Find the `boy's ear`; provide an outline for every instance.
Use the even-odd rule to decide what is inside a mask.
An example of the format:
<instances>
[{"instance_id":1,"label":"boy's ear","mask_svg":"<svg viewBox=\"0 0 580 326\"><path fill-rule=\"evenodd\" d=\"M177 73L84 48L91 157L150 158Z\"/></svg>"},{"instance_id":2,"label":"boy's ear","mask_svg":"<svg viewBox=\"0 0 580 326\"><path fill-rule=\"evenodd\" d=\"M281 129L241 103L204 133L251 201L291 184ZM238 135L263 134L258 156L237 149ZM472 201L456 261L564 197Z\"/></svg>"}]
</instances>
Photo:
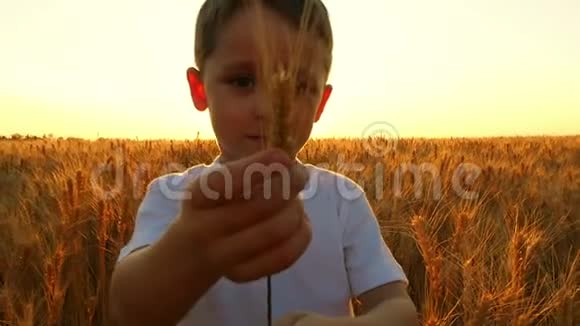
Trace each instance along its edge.
<instances>
[{"instance_id":1,"label":"boy's ear","mask_svg":"<svg viewBox=\"0 0 580 326\"><path fill-rule=\"evenodd\" d=\"M199 111L203 111L207 109L207 99L204 86L201 77L200 73L196 68L191 67L187 69L187 78L190 90L191 95L195 108Z\"/></svg>"},{"instance_id":2,"label":"boy's ear","mask_svg":"<svg viewBox=\"0 0 580 326\"><path fill-rule=\"evenodd\" d=\"M331 94L333 89L332 84L331 86L330 84L325 86L325 88L323 92L322 98L316 113L315 120L313 121L318 122L323 112L327 102Z\"/></svg>"}]
</instances>

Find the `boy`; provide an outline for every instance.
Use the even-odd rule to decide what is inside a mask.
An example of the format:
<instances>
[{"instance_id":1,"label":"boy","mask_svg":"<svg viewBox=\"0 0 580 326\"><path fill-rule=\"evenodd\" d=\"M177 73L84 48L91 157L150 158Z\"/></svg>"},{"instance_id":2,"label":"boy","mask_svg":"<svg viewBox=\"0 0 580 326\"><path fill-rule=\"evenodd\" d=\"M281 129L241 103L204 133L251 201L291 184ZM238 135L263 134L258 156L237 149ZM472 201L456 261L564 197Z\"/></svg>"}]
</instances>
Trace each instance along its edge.
<instances>
[{"instance_id":1,"label":"boy","mask_svg":"<svg viewBox=\"0 0 580 326\"><path fill-rule=\"evenodd\" d=\"M268 117L260 109L264 102L263 81L259 76L261 60L258 41L250 31L260 29L274 46L276 59L286 65L291 53L289 45L295 38L305 6L305 0L257 0L263 14L260 18L240 0L207 0L201 8L197 21L195 53L198 69L190 68L187 74L194 106L201 111L208 109L221 153L211 165L197 165L183 172L162 176L152 181L138 211L133 236L121 252L112 278L110 296L112 317L122 325L243 325L256 326L267 325L268 302L276 325L415 325L417 320L414 306L406 292L407 278L382 239L376 219L360 186L344 176L298 161L296 155L309 138L313 123L320 118L332 89L326 84L331 62L332 34L326 9L320 0L313 1L312 16L316 18L304 44L303 61L309 64L292 102L292 109L300 114L292 114L290 133L294 141L289 155L277 149L263 150L262 144L267 140L262 128ZM361 316L352 317L352 299L361 301ZM268 301L267 279L271 275L271 297ZM272 173L274 166L280 174Z\"/></svg>"}]
</instances>

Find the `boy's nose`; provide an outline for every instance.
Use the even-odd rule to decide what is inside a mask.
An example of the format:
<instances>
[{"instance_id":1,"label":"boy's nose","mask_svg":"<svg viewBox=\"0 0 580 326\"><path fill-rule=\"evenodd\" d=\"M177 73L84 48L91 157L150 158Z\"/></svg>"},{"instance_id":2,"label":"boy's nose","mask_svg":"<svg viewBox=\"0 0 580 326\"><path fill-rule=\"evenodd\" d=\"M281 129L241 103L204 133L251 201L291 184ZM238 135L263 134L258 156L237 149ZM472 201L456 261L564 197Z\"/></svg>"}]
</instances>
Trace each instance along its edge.
<instances>
[{"instance_id":1,"label":"boy's nose","mask_svg":"<svg viewBox=\"0 0 580 326\"><path fill-rule=\"evenodd\" d=\"M256 120L261 120L267 122L270 118L271 114L270 113L271 107L270 109L271 104L269 102L268 97L265 90L261 89L256 92L254 102L252 106L252 114Z\"/></svg>"},{"instance_id":2,"label":"boy's nose","mask_svg":"<svg viewBox=\"0 0 580 326\"><path fill-rule=\"evenodd\" d=\"M259 121L260 124L267 124L270 119L270 115L267 110L268 110L267 106L264 104L257 104L253 107L252 114L254 119L258 121Z\"/></svg>"}]
</instances>

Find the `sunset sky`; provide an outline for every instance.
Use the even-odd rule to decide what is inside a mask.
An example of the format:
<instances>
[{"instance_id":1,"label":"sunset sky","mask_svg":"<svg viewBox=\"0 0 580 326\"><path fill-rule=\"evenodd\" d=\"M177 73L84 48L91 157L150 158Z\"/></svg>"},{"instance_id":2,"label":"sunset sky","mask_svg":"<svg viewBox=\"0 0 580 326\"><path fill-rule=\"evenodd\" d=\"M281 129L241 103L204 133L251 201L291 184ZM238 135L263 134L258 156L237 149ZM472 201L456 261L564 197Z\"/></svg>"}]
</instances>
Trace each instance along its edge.
<instances>
[{"instance_id":1,"label":"sunset sky","mask_svg":"<svg viewBox=\"0 0 580 326\"><path fill-rule=\"evenodd\" d=\"M359 136L374 122L388 122L403 137L495 136L499 135L580 134L580 0L360 0L354 1L326 0L335 36L334 60L330 80L335 89L322 120L314 126L313 137ZM202 137L213 137L208 114L196 112L191 103L185 77L186 68L193 65L194 21L202 0L147 1L127 0L19 0L0 3L0 135L25 134L85 137L164 138L194 138L199 130Z\"/></svg>"}]
</instances>

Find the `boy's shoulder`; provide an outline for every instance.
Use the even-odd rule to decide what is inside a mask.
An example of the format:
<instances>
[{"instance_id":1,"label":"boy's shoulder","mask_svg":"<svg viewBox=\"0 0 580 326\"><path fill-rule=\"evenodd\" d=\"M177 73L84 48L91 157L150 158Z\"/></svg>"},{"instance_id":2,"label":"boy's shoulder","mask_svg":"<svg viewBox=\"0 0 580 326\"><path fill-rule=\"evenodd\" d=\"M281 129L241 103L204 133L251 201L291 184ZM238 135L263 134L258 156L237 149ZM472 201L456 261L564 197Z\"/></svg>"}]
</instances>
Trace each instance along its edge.
<instances>
[{"instance_id":1,"label":"boy's shoulder","mask_svg":"<svg viewBox=\"0 0 580 326\"><path fill-rule=\"evenodd\" d=\"M149 184L150 190L154 188L160 189L162 191L183 191L191 181L193 181L196 177L200 176L202 172L206 171L213 166L204 163L200 163L189 167L184 170L180 171L168 172L160 175L151 180Z\"/></svg>"},{"instance_id":2,"label":"boy's shoulder","mask_svg":"<svg viewBox=\"0 0 580 326\"><path fill-rule=\"evenodd\" d=\"M350 178L326 165L316 165L308 164L303 164L308 171L309 179L304 189L300 194L300 198L312 209L311 214L328 217L334 215L337 219L323 219L326 221L337 222L344 227L349 214L359 211L360 203L365 203L366 199L364 191L360 185Z\"/></svg>"},{"instance_id":3,"label":"boy's shoulder","mask_svg":"<svg viewBox=\"0 0 580 326\"><path fill-rule=\"evenodd\" d=\"M303 196L308 198L317 196L330 197L337 202L348 202L360 199L365 197L365 191L361 185L346 175L338 171L333 170L329 167L310 164L304 164L309 172L309 181L303 193Z\"/></svg>"},{"instance_id":4,"label":"boy's shoulder","mask_svg":"<svg viewBox=\"0 0 580 326\"><path fill-rule=\"evenodd\" d=\"M355 189L364 192L362 186L350 177L343 173L339 171L331 169L327 164L319 165L314 165L306 162L305 167L309 170L310 176L316 178L320 182L324 184L328 184L328 183L341 186L345 186L351 189Z\"/></svg>"}]
</instances>

